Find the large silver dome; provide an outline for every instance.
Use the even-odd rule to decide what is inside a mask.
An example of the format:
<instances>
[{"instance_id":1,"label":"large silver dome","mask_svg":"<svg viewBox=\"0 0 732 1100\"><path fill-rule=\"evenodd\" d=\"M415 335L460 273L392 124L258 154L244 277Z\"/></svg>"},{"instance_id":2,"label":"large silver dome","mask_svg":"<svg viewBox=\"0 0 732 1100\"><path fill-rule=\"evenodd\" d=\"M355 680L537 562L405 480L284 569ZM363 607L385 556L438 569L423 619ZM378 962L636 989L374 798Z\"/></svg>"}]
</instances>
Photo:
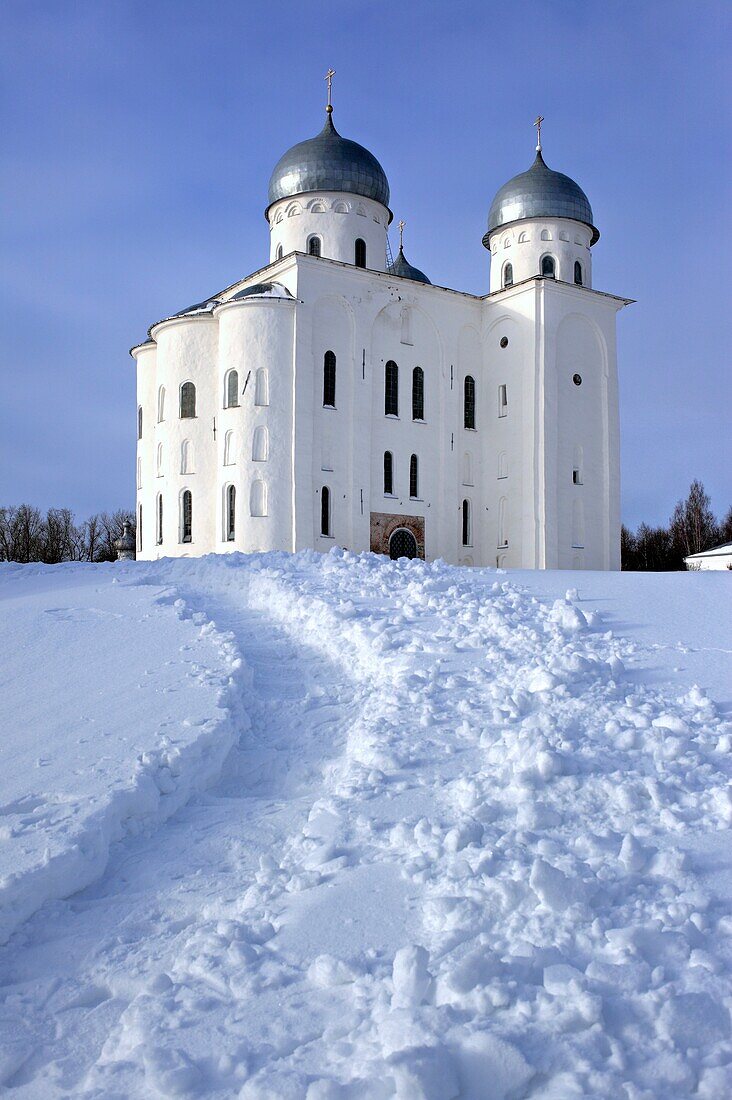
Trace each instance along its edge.
<instances>
[{"instance_id":1,"label":"large silver dome","mask_svg":"<svg viewBox=\"0 0 732 1100\"><path fill-rule=\"evenodd\" d=\"M388 181L383 169L375 157L360 144L342 137L336 130L329 111L323 130L315 137L296 144L281 157L274 169L269 182L268 199L269 205L283 198L315 191L347 192L375 200L388 208L390 193Z\"/></svg>"},{"instance_id":2,"label":"large silver dome","mask_svg":"<svg viewBox=\"0 0 732 1100\"><path fill-rule=\"evenodd\" d=\"M488 247L490 234L499 227L528 218L555 217L572 219L587 225L592 231L592 245L599 239L599 232L594 226L592 209L586 195L576 182L562 173L551 170L544 161L540 150L530 169L514 177L500 188L491 205L488 217L488 230L483 239L483 244Z\"/></svg>"}]
</instances>

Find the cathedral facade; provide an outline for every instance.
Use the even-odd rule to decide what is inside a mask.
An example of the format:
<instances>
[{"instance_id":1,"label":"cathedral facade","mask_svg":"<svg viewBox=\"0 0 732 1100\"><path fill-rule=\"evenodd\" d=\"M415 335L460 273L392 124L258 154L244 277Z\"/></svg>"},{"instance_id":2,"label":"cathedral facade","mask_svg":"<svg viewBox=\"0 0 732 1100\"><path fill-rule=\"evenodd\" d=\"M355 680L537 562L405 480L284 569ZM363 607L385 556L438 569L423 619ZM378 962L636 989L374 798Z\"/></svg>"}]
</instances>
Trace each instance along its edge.
<instances>
[{"instance_id":1,"label":"cathedral facade","mask_svg":"<svg viewBox=\"0 0 732 1100\"><path fill-rule=\"evenodd\" d=\"M619 442L615 315L629 300L592 289L592 249L599 236L586 195L572 179L546 167L539 138L534 165L501 187L491 205L483 243L490 253L490 291L482 297L434 285L400 253L388 263L389 185L380 163L364 147L337 134L329 105L322 133L285 152L271 175L267 211L271 250L266 267L150 328L148 340L132 349L137 368L137 557L147 559L215 552L344 548L468 565L531 568L618 569L620 565Z\"/></svg>"}]
</instances>

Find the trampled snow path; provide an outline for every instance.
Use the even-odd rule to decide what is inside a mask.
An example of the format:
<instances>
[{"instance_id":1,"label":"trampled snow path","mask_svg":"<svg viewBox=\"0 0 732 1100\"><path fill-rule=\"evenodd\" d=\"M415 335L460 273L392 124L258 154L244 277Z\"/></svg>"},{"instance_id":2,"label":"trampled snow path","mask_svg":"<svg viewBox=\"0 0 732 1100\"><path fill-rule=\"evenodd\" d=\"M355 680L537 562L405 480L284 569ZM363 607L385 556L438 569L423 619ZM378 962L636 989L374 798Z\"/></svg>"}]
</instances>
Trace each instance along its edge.
<instances>
[{"instance_id":1,"label":"trampled snow path","mask_svg":"<svg viewBox=\"0 0 732 1100\"><path fill-rule=\"evenodd\" d=\"M98 884L38 912L1 952L5 1086L16 1097L240 1096L246 1098L486 1100L590 1097L722 1097L732 1090L730 1024L732 919L696 875L693 842L730 825L729 768L732 732L700 690L678 694L627 677L632 648L582 612L574 596L546 605L500 575L338 553L167 563L137 569L146 583L174 584L189 608L211 617L244 657L229 700L243 735L219 783L152 835L123 840Z\"/></svg>"}]
</instances>

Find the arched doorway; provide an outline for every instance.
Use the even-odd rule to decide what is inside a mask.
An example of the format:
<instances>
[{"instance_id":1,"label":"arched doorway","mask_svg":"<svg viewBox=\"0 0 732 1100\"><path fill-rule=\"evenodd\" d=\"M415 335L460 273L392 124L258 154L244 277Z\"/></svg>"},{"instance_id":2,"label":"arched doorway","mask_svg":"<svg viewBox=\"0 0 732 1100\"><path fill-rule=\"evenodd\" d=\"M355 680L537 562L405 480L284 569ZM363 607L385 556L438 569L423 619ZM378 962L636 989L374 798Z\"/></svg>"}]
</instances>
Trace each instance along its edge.
<instances>
[{"instance_id":1,"label":"arched doorway","mask_svg":"<svg viewBox=\"0 0 732 1100\"><path fill-rule=\"evenodd\" d=\"M417 557L418 551L416 539L410 531L404 528L399 528L392 533L389 542L389 555L392 560L403 558L413 559Z\"/></svg>"}]
</instances>

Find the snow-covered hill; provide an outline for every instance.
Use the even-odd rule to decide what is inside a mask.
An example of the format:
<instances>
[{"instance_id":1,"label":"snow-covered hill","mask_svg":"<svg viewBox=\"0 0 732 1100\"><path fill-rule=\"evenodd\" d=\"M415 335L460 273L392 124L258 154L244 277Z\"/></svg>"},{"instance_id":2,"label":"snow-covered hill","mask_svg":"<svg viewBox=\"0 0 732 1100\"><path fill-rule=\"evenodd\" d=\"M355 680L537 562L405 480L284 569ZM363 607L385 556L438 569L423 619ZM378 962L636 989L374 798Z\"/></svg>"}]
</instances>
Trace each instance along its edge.
<instances>
[{"instance_id":1,"label":"snow-covered hill","mask_svg":"<svg viewBox=\"0 0 732 1100\"><path fill-rule=\"evenodd\" d=\"M240 1097L244 1100L486 1100L695 1097L717 1100L732 1094L732 943L730 579L725 575L506 574L332 552L106 566L0 567L2 772L0 783L0 1084L18 1098Z\"/></svg>"}]
</instances>

